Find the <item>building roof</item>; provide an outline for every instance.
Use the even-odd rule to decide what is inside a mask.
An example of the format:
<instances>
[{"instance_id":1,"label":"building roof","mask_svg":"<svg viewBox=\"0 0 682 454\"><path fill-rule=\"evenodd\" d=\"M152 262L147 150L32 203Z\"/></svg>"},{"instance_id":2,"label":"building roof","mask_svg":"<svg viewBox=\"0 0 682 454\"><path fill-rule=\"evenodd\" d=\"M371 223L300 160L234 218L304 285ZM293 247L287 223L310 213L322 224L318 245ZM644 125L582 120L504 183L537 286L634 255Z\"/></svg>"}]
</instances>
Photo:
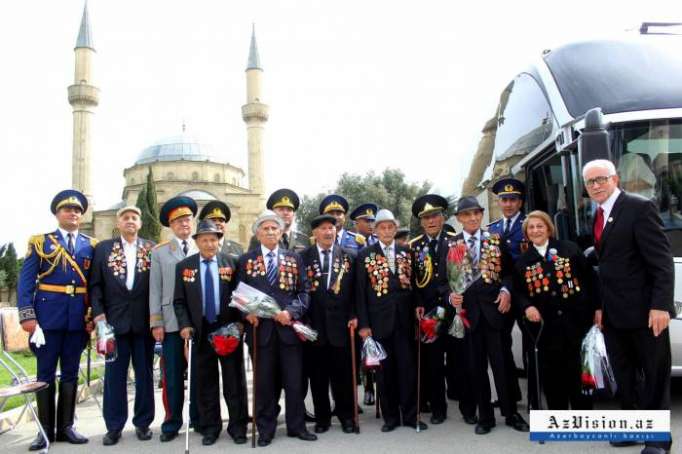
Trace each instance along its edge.
<instances>
[{"instance_id":1,"label":"building roof","mask_svg":"<svg viewBox=\"0 0 682 454\"><path fill-rule=\"evenodd\" d=\"M89 48L94 50L94 43L91 32L90 27L89 17L87 5L87 0L86 1L84 6L82 18L75 48Z\"/></svg>"},{"instance_id":2,"label":"building roof","mask_svg":"<svg viewBox=\"0 0 682 454\"><path fill-rule=\"evenodd\" d=\"M590 108L600 107L605 114L609 113L682 107L682 60L679 55L682 50L682 40L676 36L639 36L628 40L607 40L575 43L561 47L546 54L544 58L555 80L569 113L574 117L578 117L586 113Z\"/></svg>"},{"instance_id":3,"label":"building roof","mask_svg":"<svg viewBox=\"0 0 682 454\"><path fill-rule=\"evenodd\" d=\"M254 69L258 69L262 70L256 41L255 28L255 23L252 28L252 32L250 46L249 55L247 65L247 70Z\"/></svg>"},{"instance_id":4,"label":"building roof","mask_svg":"<svg viewBox=\"0 0 682 454\"><path fill-rule=\"evenodd\" d=\"M197 201L207 201L218 200L214 195L208 192L201 190L192 189L192 190L185 191L177 195L180 196L184 196L189 197Z\"/></svg>"},{"instance_id":5,"label":"building roof","mask_svg":"<svg viewBox=\"0 0 682 454\"><path fill-rule=\"evenodd\" d=\"M158 161L200 161L223 162L217 156L210 145L203 144L194 137L183 132L179 135L165 138L144 149L138 156L134 165L146 164Z\"/></svg>"}]
</instances>

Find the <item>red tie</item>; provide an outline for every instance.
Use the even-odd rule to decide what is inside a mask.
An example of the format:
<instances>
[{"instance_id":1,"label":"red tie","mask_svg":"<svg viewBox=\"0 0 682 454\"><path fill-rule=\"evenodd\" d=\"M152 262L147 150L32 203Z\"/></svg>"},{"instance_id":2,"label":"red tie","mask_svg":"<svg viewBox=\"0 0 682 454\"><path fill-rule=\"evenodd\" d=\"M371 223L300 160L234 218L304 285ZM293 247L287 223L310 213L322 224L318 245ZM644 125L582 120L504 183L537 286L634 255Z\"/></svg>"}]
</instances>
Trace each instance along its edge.
<instances>
[{"instance_id":1,"label":"red tie","mask_svg":"<svg viewBox=\"0 0 682 454\"><path fill-rule=\"evenodd\" d=\"M598 207L594 221L593 232L595 242L595 246L599 247L602 236L604 225L604 212L602 207Z\"/></svg>"}]
</instances>

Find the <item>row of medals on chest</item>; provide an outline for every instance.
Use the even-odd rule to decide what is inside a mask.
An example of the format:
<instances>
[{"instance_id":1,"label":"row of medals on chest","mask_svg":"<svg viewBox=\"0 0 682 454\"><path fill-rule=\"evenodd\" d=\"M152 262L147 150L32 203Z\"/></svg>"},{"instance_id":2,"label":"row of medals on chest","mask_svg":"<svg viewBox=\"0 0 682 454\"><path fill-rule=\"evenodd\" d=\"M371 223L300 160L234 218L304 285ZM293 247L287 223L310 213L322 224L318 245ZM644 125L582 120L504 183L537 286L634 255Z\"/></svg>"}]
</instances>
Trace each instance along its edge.
<instances>
[{"instance_id":1,"label":"row of medals on chest","mask_svg":"<svg viewBox=\"0 0 682 454\"><path fill-rule=\"evenodd\" d=\"M561 292L563 299L580 291L579 280L572 275L569 259L560 257L553 255L552 260L554 267L554 275L556 283L561 286ZM531 266L527 266L525 274L527 284L530 296L543 292L548 292L552 273L545 273L542 266L542 261Z\"/></svg>"},{"instance_id":2,"label":"row of medals on chest","mask_svg":"<svg viewBox=\"0 0 682 454\"><path fill-rule=\"evenodd\" d=\"M280 289L284 289L289 286L293 287L295 283L295 273L297 273L297 264L294 259L290 259L285 256L279 256L280 264L278 267L278 271L280 284L279 285ZM260 259L255 261L252 259L248 260L247 268L254 269L251 273L254 277L258 275L265 276L266 274L266 270L264 260Z\"/></svg>"},{"instance_id":3,"label":"row of medals on chest","mask_svg":"<svg viewBox=\"0 0 682 454\"><path fill-rule=\"evenodd\" d=\"M365 258L366 268L374 268L371 272L378 282L375 288L378 297L388 293L389 275L389 267L388 260L384 258L380 263L372 253L372 256ZM379 269L375 268L379 264ZM381 268L383 272L379 272Z\"/></svg>"}]
</instances>

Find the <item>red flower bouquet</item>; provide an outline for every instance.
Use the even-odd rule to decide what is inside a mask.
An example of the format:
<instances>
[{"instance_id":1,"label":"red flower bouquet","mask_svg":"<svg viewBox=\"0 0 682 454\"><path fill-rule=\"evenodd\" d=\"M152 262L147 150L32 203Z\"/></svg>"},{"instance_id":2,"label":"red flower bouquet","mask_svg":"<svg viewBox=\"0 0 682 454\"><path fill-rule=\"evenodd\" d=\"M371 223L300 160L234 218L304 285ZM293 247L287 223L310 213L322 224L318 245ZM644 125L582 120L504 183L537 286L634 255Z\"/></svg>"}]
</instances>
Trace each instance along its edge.
<instances>
[{"instance_id":1,"label":"red flower bouquet","mask_svg":"<svg viewBox=\"0 0 682 454\"><path fill-rule=\"evenodd\" d=\"M421 342L426 343L433 343L438 338L439 330L445 320L445 310L443 307L437 306L426 314L423 317L419 322L419 326L421 335Z\"/></svg>"},{"instance_id":2,"label":"red flower bouquet","mask_svg":"<svg viewBox=\"0 0 682 454\"><path fill-rule=\"evenodd\" d=\"M221 327L209 334L208 338L209 342L213 347L216 353L220 356L227 356L234 352L238 347L240 342L243 329L240 323L231 323L222 327Z\"/></svg>"},{"instance_id":3,"label":"red flower bouquet","mask_svg":"<svg viewBox=\"0 0 682 454\"><path fill-rule=\"evenodd\" d=\"M105 362L114 362L117 358L117 346L113 327L104 320L99 320L96 325L96 337L97 335L96 349L97 353L105 358Z\"/></svg>"},{"instance_id":4,"label":"red flower bouquet","mask_svg":"<svg viewBox=\"0 0 682 454\"><path fill-rule=\"evenodd\" d=\"M447 256L447 265L448 281L450 289L453 293L462 295L480 276L480 271L474 268L472 259L470 255L467 247L462 239L450 247ZM465 334L465 329L469 327L469 323L466 317L466 311L460 307L456 307L456 313L449 328L448 333L454 337L459 338L463 338Z\"/></svg>"},{"instance_id":5,"label":"red flower bouquet","mask_svg":"<svg viewBox=\"0 0 682 454\"><path fill-rule=\"evenodd\" d=\"M588 332L583 340L581 350L582 365L581 380L584 394L591 395L596 392L610 397L615 394L617 387L615 377L608 358L603 333L595 324Z\"/></svg>"}]
</instances>

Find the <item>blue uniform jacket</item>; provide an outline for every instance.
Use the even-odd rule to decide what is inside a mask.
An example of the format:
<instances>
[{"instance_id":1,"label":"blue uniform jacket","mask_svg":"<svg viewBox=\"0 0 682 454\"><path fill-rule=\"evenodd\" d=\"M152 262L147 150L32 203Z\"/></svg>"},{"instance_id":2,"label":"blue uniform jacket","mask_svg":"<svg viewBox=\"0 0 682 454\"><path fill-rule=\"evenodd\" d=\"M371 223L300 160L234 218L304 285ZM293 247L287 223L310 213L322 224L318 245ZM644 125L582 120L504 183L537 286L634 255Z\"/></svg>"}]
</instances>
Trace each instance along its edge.
<instances>
[{"instance_id":1,"label":"blue uniform jacket","mask_svg":"<svg viewBox=\"0 0 682 454\"><path fill-rule=\"evenodd\" d=\"M342 249L350 250L355 255L357 255L358 251L363 248L366 244L366 240L364 236L360 234L353 232L344 229L341 234L340 239L338 243Z\"/></svg>"},{"instance_id":2,"label":"blue uniform jacket","mask_svg":"<svg viewBox=\"0 0 682 454\"><path fill-rule=\"evenodd\" d=\"M51 233L33 236L29 241L26 257L20 272L17 291L17 304L21 321L36 319L42 330L58 330L79 331L84 329L84 320L86 313L86 294L68 294L38 289L38 283L62 286L87 287L80 274L65 257L68 253L65 240L58 230ZM75 241L75 253L72 257L87 281L94 252L95 239L79 233Z\"/></svg>"},{"instance_id":3,"label":"blue uniform jacket","mask_svg":"<svg viewBox=\"0 0 682 454\"><path fill-rule=\"evenodd\" d=\"M505 217L499 219L488 225L488 231L492 234L498 234L506 246L512 257L513 262L517 261L521 254L521 245L524 240L522 229L522 225L526 217L524 213L520 213L512 226L508 235L504 236L504 225Z\"/></svg>"}]
</instances>

